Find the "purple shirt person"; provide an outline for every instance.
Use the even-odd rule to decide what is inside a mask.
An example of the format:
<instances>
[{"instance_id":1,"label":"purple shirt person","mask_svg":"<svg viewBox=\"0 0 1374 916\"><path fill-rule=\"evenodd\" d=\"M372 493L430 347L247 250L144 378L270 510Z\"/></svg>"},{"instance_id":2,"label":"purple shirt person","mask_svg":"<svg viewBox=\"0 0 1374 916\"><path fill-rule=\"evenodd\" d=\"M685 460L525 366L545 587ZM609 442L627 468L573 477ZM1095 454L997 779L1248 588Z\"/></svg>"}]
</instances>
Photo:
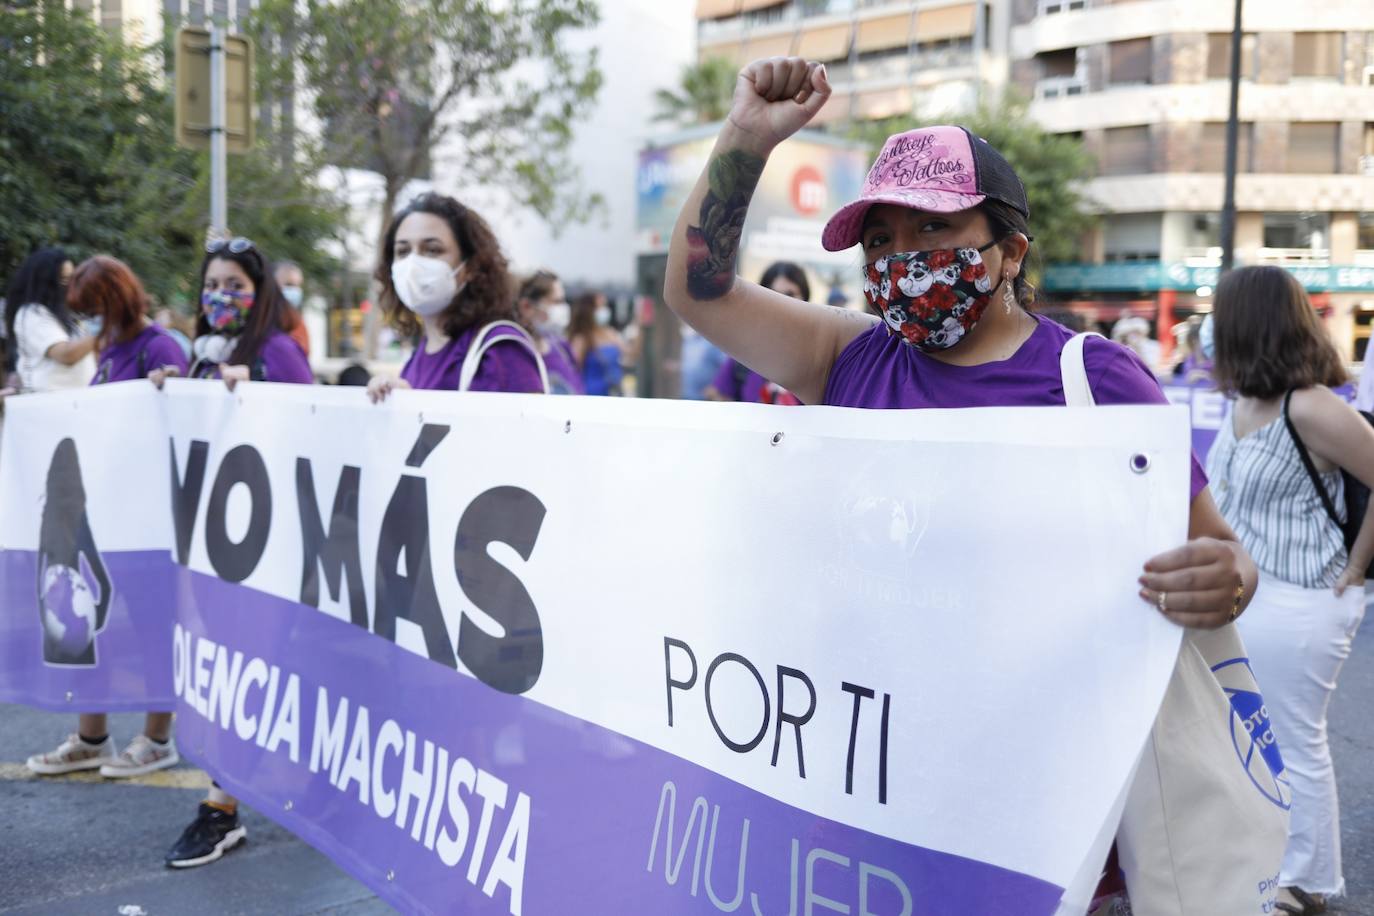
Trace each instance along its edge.
<instances>
[{"instance_id":1,"label":"purple shirt person","mask_svg":"<svg viewBox=\"0 0 1374 916\"><path fill-rule=\"evenodd\" d=\"M822 402L826 405L886 409L1030 406L1062 406L1065 402L1060 369L1060 353L1074 332L1046 318L1035 316L1036 325L1028 337L1008 359L968 366L945 363L906 343L879 324L860 334L842 351L832 367ZM1169 403L1155 377L1132 350L1101 338L1091 337L1085 342L1084 361L1095 404L1165 404ZM1191 497L1195 498L1208 485L1205 474L1195 454L1192 460Z\"/></svg>"},{"instance_id":2,"label":"purple shirt person","mask_svg":"<svg viewBox=\"0 0 1374 916\"><path fill-rule=\"evenodd\" d=\"M889 137L867 175L859 197L836 211L822 233L822 247L837 252L860 246L867 313L805 306L737 276L739 229L772 149L813 119L832 92L823 66L796 58L774 58L745 66L737 95L701 179L686 200L671 242L664 286L665 301L680 317L745 364L792 391L805 403L871 407L978 406L982 404L1063 404L1057 359L1068 331L1036 318L1027 308L1033 298L1022 271L1031 244L1030 213L1024 187L1009 162L987 142L959 126L922 127ZM1195 468L1188 543L1147 560L1135 586L1140 597L1177 624L1197 628L1223 627L1245 609L1257 581L1255 565L1221 515ZM1091 343L1086 357L1090 384L1103 400L1156 403L1163 397L1141 366L1113 348Z\"/></svg>"},{"instance_id":3,"label":"purple shirt person","mask_svg":"<svg viewBox=\"0 0 1374 916\"><path fill-rule=\"evenodd\" d=\"M708 399L716 400L784 405L797 405L801 402L790 392L732 358L727 358L715 375L705 394ZM805 302L810 301L810 285L804 269L793 262L778 261L771 264L761 276L760 285L788 297Z\"/></svg>"},{"instance_id":4,"label":"purple shirt person","mask_svg":"<svg viewBox=\"0 0 1374 916\"><path fill-rule=\"evenodd\" d=\"M201 271L201 311L196 328L190 376L197 378L220 378L232 390L238 381L254 380L279 383L312 384L315 378L304 353L285 331L288 319L287 304L264 257L251 240L241 237L209 243Z\"/></svg>"},{"instance_id":5,"label":"purple shirt person","mask_svg":"<svg viewBox=\"0 0 1374 916\"><path fill-rule=\"evenodd\" d=\"M550 271L541 269L526 277L520 284L516 299L518 320L531 334L546 365L551 394L586 394L582 376L565 336L571 317L571 309L567 301L564 288L558 276Z\"/></svg>"},{"instance_id":6,"label":"purple shirt person","mask_svg":"<svg viewBox=\"0 0 1374 916\"><path fill-rule=\"evenodd\" d=\"M91 385L146 378L153 371L170 367L184 374L189 366L181 347L169 333L156 324L149 324L129 340L105 346L99 353L96 374L92 380Z\"/></svg>"},{"instance_id":7,"label":"purple shirt person","mask_svg":"<svg viewBox=\"0 0 1374 916\"><path fill-rule=\"evenodd\" d=\"M488 225L477 213L450 197L429 192L414 199L389 223L376 276L382 287L381 299L393 324L403 334L420 339L398 378L374 377L368 384L368 398L377 403L398 388L524 392L546 392L543 363L529 334L513 321L506 259ZM470 367L466 386L463 377L465 365Z\"/></svg>"},{"instance_id":8,"label":"purple shirt person","mask_svg":"<svg viewBox=\"0 0 1374 916\"><path fill-rule=\"evenodd\" d=\"M59 447L50 470L40 544L47 568L40 576L42 604L61 614L68 626L59 645L50 645L45 629L45 659L51 650L80 663L95 663L93 633L103 625L113 587L85 518L85 500L76 453L69 440ZM76 267L67 286L67 304L72 310L101 320L103 347L93 384L130 380L186 370L185 355L175 340L146 318L147 298L139 279L121 260L98 254ZM180 759L171 737L172 712L147 712L144 729L118 754L104 713L80 713L77 732L52 751L30 756L25 764L32 772L50 775L95 768L107 778L128 778L175 765ZM138 613L135 601L128 610Z\"/></svg>"}]
</instances>

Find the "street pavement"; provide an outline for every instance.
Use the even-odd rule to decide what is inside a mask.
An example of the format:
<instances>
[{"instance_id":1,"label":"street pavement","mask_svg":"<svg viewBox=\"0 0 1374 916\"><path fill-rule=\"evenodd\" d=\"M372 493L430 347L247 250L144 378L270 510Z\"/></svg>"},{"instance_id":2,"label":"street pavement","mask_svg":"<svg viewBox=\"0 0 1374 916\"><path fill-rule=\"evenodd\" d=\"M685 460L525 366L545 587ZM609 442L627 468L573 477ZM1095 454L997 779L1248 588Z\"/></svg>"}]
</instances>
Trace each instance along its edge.
<instances>
[{"instance_id":1,"label":"street pavement","mask_svg":"<svg viewBox=\"0 0 1374 916\"><path fill-rule=\"evenodd\" d=\"M176 872L162 866L162 856L191 818L208 782L204 773L186 765L144 777L135 784L107 782L91 775L51 778L29 776L21 763L28 755L49 749L75 728L75 717L0 704L0 827L0 913L75 916L170 916L182 914L327 914L331 916L365 916L393 912L362 885L343 873L327 858L250 808L241 810L249 841L214 864ZM1331 743L1340 788L1348 896L1334 903L1329 911L1347 916L1374 916L1374 680L1374 632L1362 634L1342 675L1330 712ZM122 744L142 726L140 715L112 715L111 731ZM1239 839L1218 837L1220 843Z\"/></svg>"}]
</instances>

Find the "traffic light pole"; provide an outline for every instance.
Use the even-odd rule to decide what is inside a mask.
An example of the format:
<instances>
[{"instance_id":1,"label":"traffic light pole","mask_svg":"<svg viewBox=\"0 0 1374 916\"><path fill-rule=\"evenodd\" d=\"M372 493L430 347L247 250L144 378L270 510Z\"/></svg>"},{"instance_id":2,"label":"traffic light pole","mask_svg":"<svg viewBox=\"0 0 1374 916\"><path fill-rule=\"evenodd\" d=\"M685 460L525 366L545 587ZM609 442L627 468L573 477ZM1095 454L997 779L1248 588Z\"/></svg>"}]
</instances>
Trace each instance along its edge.
<instances>
[{"instance_id":1,"label":"traffic light pole","mask_svg":"<svg viewBox=\"0 0 1374 916\"><path fill-rule=\"evenodd\" d=\"M227 156L225 33L224 25L216 20L210 25L210 106L211 122L209 134L210 146L210 220L209 237L214 238L226 237L228 233L226 164Z\"/></svg>"}]
</instances>

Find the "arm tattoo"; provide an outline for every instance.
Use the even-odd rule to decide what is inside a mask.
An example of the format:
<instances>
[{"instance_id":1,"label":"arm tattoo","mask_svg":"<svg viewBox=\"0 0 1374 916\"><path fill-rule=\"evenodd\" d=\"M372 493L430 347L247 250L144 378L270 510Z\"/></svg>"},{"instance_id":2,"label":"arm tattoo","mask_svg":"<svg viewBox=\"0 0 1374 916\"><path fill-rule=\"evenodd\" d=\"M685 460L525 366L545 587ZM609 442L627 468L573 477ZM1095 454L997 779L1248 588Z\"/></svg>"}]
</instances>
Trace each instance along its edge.
<instances>
[{"instance_id":1,"label":"arm tattoo","mask_svg":"<svg viewBox=\"0 0 1374 916\"><path fill-rule=\"evenodd\" d=\"M764 159L736 148L714 157L708 165L709 188L702 202L698 226L688 226L687 284L689 293L699 301L723 297L732 287L736 273L736 259L749 204L765 164Z\"/></svg>"}]
</instances>

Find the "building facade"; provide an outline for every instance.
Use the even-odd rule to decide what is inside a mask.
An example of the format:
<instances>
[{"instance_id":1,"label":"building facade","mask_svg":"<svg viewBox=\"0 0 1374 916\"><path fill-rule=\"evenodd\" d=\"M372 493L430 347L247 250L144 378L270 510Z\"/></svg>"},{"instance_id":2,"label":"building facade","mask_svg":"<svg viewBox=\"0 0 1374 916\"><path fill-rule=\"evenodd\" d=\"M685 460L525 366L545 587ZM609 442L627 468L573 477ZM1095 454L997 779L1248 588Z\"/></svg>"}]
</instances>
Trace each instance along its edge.
<instances>
[{"instance_id":1,"label":"building facade","mask_svg":"<svg viewBox=\"0 0 1374 916\"><path fill-rule=\"evenodd\" d=\"M1099 228L1085 241L1080 263L1047 268L1043 293L1104 325L1128 313L1153 320L1167 352L1173 322L1207 309L1218 272L1233 4L1228 0L903 0L697 0L699 56L744 61L791 53L826 62L836 94L818 120L836 130L845 121L909 114L926 121L968 107L980 90L1009 85L1033 98L1030 115L1050 131L1079 137L1098 164L1086 191L1103 213ZM1236 263L1284 265L1303 281L1349 359L1363 359L1374 317L1374 4L1366 0L1321 0L1295 17L1291 4L1275 0L1244 0L1237 190Z\"/></svg>"},{"instance_id":2,"label":"building facade","mask_svg":"<svg viewBox=\"0 0 1374 916\"><path fill-rule=\"evenodd\" d=\"M969 107L982 85L1002 83L1007 71L1006 43L1010 10L1004 0L773 0L697 0L698 58L722 57L740 65L761 57L797 55L825 63L835 94L816 119L821 126L852 120L866 120L915 113L931 117Z\"/></svg>"},{"instance_id":3,"label":"building facade","mask_svg":"<svg viewBox=\"0 0 1374 916\"><path fill-rule=\"evenodd\" d=\"M1087 191L1104 212L1099 228L1085 244L1083 263L1047 270L1046 292L1104 321L1131 310L1156 320L1167 347L1167 327L1180 317L1207 310L1218 272L1233 7L1227 0L1013 0L1010 46L1012 81L1033 90L1032 116L1051 131L1079 136L1098 163ZM1240 71L1235 253L1236 264L1275 264L1289 269L1305 284L1349 360L1363 359L1374 309L1374 4L1364 0L1323 0L1295 14L1292 4L1269 0L1245 0Z\"/></svg>"}]
</instances>

